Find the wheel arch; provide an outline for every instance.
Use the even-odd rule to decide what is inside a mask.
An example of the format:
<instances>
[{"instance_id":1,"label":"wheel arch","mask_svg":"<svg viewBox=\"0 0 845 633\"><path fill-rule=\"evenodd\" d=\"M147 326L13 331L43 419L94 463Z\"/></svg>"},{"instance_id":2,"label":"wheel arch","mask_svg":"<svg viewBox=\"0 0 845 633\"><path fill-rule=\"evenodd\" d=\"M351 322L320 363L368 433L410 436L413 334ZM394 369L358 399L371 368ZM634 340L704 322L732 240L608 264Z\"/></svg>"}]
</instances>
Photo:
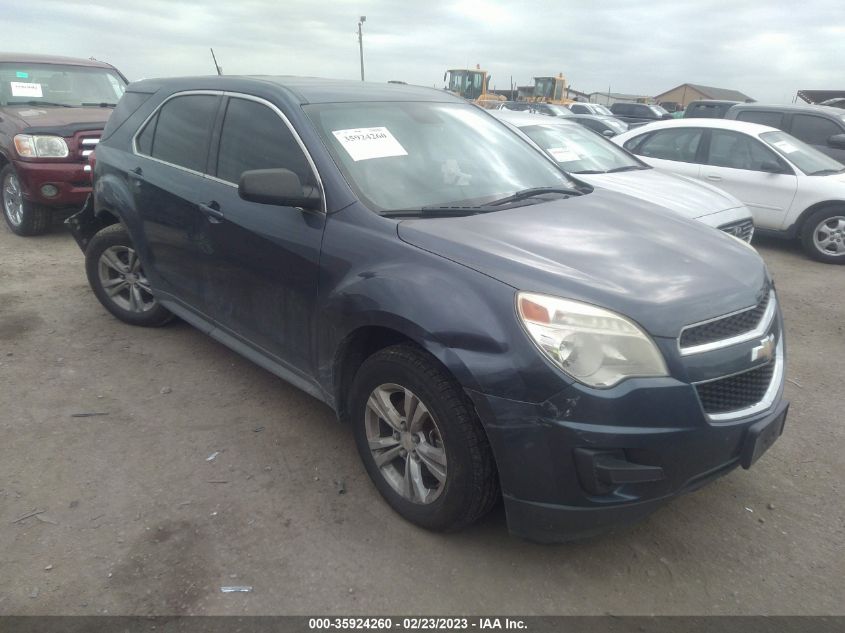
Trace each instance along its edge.
<instances>
[{"instance_id":1,"label":"wheel arch","mask_svg":"<svg viewBox=\"0 0 845 633\"><path fill-rule=\"evenodd\" d=\"M798 238L802 237L806 220L816 212L823 209L832 208L841 208L845 211L845 200L826 200L812 205L803 211L788 230L790 237Z\"/></svg>"}]
</instances>

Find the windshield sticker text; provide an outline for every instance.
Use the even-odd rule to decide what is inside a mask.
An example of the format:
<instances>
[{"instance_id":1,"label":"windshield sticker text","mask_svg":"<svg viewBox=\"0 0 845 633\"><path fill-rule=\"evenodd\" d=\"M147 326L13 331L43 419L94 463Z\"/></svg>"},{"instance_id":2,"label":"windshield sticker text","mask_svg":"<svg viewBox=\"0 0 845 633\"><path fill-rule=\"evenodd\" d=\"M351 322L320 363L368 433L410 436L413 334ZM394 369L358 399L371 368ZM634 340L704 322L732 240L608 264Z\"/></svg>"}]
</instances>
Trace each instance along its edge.
<instances>
[{"instance_id":1,"label":"windshield sticker text","mask_svg":"<svg viewBox=\"0 0 845 633\"><path fill-rule=\"evenodd\" d=\"M547 150L550 155L558 162L565 162L576 161L580 159L579 154L570 147L564 146L562 147L552 147Z\"/></svg>"},{"instance_id":2,"label":"windshield sticker text","mask_svg":"<svg viewBox=\"0 0 845 633\"><path fill-rule=\"evenodd\" d=\"M41 84L37 83L14 82L10 82L12 96L17 97L35 97L39 98L43 97Z\"/></svg>"},{"instance_id":3,"label":"windshield sticker text","mask_svg":"<svg viewBox=\"0 0 845 633\"><path fill-rule=\"evenodd\" d=\"M354 161L358 161L378 158L402 156L406 156L407 152L386 127L372 127L332 131L332 133Z\"/></svg>"},{"instance_id":4,"label":"windshield sticker text","mask_svg":"<svg viewBox=\"0 0 845 633\"><path fill-rule=\"evenodd\" d=\"M793 145L788 141L774 141L772 144L783 152L786 153L793 153L799 149Z\"/></svg>"}]
</instances>

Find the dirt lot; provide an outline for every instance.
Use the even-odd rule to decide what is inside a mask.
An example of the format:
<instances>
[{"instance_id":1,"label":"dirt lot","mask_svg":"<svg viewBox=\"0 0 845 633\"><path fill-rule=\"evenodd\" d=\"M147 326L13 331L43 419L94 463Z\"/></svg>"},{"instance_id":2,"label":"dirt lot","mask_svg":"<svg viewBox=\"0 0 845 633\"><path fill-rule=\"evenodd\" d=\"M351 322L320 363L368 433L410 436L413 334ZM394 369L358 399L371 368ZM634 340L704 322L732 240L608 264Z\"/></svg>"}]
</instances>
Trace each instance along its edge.
<instances>
[{"instance_id":1,"label":"dirt lot","mask_svg":"<svg viewBox=\"0 0 845 633\"><path fill-rule=\"evenodd\" d=\"M154 331L123 325L104 311L87 288L80 250L61 227L41 238L20 239L1 227L0 240L0 614L308 614L506 613L523 614L845 614L845 490L845 388L845 269L813 263L789 244L761 241L758 245L776 279L786 316L789 347L787 395L793 403L784 436L751 471L737 471L705 489L671 503L639 525L612 536L569 545L538 546L507 536L501 507L481 524L455 536L433 535L405 523L381 501L360 464L348 429L338 423L329 409L181 322ZM253 593L220 593L222 585L251 585Z\"/></svg>"}]
</instances>

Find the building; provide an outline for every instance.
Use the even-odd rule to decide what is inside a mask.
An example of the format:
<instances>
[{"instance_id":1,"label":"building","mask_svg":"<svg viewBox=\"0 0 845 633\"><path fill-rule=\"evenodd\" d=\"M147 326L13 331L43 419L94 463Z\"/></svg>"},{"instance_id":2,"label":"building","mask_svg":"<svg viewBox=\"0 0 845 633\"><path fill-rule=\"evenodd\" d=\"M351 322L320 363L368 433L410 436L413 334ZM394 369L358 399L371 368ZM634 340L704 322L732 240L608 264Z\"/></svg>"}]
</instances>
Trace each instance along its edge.
<instances>
[{"instance_id":1,"label":"building","mask_svg":"<svg viewBox=\"0 0 845 633\"><path fill-rule=\"evenodd\" d=\"M743 102L754 102L754 99L737 90L728 89L685 83L665 92L655 96L654 99L657 103L666 102L673 102L681 104L684 108L692 101L703 99L708 100L719 100Z\"/></svg>"},{"instance_id":2,"label":"building","mask_svg":"<svg viewBox=\"0 0 845 633\"><path fill-rule=\"evenodd\" d=\"M589 102L609 106L617 102L631 102L652 103L652 98L648 96L627 94L610 92L594 92L589 94Z\"/></svg>"}]
</instances>

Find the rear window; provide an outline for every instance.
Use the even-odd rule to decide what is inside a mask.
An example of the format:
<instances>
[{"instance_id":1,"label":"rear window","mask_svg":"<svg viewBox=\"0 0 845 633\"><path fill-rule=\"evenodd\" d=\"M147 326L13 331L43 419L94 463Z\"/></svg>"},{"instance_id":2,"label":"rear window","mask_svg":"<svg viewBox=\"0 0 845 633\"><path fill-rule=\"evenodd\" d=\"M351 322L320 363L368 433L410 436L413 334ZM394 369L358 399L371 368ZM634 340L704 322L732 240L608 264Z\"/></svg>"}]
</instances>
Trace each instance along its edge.
<instances>
[{"instance_id":1,"label":"rear window","mask_svg":"<svg viewBox=\"0 0 845 633\"><path fill-rule=\"evenodd\" d=\"M102 135L102 139L105 140L142 106L152 95L148 93L134 92L126 92L121 98L114 110L110 116Z\"/></svg>"},{"instance_id":2,"label":"rear window","mask_svg":"<svg viewBox=\"0 0 845 633\"><path fill-rule=\"evenodd\" d=\"M736 120L744 121L781 129L783 128L783 114L779 112L769 111L744 110L737 113Z\"/></svg>"}]
</instances>

